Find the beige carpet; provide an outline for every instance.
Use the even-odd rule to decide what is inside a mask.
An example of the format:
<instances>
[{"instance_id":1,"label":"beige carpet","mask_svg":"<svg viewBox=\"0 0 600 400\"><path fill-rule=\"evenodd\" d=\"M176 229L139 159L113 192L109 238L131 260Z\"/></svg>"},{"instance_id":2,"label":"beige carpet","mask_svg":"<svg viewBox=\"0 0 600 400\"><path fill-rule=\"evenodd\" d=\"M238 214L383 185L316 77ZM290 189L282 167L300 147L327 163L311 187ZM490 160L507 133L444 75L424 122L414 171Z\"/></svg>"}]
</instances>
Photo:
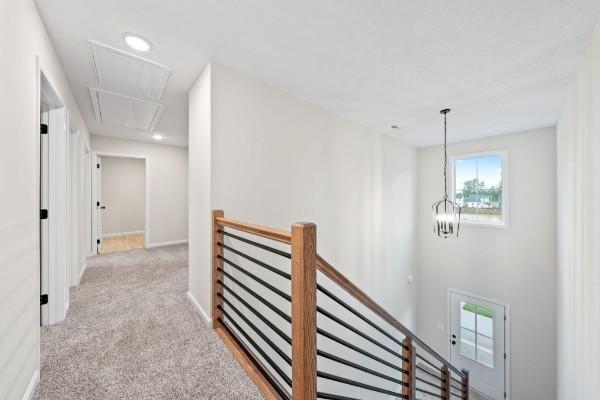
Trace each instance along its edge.
<instances>
[{"instance_id":1,"label":"beige carpet","mask_svg":"<svg viewBox=\"0 0 600 400\"><path fill-rule=\"evenodd\" d=\"M35 400L88 399L264 399L220 340L202 320L187 301L187 245L135 251L98 256L90 259L81 286L71 291L71 305L66 321L42 329L42 361L41 380L35 392Z\"/></svg>"}]
</instances>

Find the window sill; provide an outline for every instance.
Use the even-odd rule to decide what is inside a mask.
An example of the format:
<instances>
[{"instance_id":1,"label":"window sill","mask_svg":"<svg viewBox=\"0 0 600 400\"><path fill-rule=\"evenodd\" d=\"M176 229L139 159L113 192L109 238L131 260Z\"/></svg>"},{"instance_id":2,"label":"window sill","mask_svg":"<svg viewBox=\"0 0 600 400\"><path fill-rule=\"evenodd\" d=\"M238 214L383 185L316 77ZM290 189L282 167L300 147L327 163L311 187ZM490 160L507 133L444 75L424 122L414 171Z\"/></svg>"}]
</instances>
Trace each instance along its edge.
<instances>
[{"instance_id":1,"label":"window sill","mask_svg":"<svg viewBox=\"0 0 600 400\"><path fill-rule=\"evenodd\" d=\"M473 221L461 221L460 224L461 228L464 227L486 228L499 229L508 229L509 227L508 222L498 223L477 222Z\"/></svg>"}]
</instances>

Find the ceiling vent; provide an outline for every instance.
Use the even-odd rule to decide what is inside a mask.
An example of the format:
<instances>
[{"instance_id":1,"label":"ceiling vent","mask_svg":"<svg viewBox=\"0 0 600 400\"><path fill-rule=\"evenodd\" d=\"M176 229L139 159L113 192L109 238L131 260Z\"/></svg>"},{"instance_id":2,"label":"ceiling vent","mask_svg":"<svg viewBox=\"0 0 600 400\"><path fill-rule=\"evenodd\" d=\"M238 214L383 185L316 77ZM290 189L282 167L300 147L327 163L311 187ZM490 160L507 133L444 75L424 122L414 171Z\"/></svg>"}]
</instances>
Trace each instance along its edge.
<instances>
[{"instance_id":1,"label":"ceiling vent","mask_svg":"<svg viewBox=\"0 0 600 400\"><path fill-rule=\"evenodd\" d=\"M104 90L122 93L136 97L147 97L153 99L161 99L172 70L165 66L160 64L92 40L89 40L93 64L99 88Z\"/></svg>"},{"instance_id":2,"label":"ceiling vent","mask_svg":"<svg viewBox=\"0 0 600 400\"><path fill-rule=\"evenodd\" d=\"M149 132L153 131L164 109L163 105L149 101L140 99L125 95L95 88L90 88L90 94L97 121L103 124L113 124L135 129L144 130Z\"/></svg>"}]
</instances>

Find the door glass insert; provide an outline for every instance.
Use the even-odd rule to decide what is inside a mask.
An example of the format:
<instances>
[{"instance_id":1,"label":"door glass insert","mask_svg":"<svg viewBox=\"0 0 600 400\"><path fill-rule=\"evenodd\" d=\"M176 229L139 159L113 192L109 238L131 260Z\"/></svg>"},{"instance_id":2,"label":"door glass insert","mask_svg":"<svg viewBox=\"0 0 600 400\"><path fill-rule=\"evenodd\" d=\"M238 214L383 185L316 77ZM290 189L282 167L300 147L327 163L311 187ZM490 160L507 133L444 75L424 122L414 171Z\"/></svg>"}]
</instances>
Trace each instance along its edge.
<instances>
[{"instance_id":1,"label":"door glass insert","mask_svg":"<svg viewBox=\"0 0 600 400\"><path fill-rule=\"evenodd\" d=\"M491 368L494 368L494 339L493 335L494 317L494 313L492 309L465 302L461 302L460 335L460 352L462 356L469 358Z\"/></svg>"}]
</instances>

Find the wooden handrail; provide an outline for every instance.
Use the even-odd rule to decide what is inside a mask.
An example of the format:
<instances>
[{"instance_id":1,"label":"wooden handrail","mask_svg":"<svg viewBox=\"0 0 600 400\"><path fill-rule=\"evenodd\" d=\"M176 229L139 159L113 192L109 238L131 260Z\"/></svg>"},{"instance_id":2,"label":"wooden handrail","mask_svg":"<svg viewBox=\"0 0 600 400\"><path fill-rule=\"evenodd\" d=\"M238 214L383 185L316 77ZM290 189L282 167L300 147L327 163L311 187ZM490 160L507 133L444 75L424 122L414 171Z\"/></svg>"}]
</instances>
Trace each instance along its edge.
<instances>
[{"instance_id":1,"label":"wooden handrail","mask_svg":"<svg viewBox=\"0 0 600 400\"><path fill-rule=\"evenodd\" d=\"M268 400L281 400L282 389L258 372L266 368L254 364L244 353L244 347L233 338L222 321L222 287L217 283L223 280L223 239L222 228L227 227L261 237L291 245L291 283L292 333L291 337L292 351L291 363L292 365L291 400L316 400L317 392L316 304L317 296L316 270L318 270L377 316L404 335L402 355L404 359L403 366L409 373L403 374L402 379L405 383L402 392L409 400L416 399L416 368L417 346L441 364L438 371L442 374L442 397L448 399L450 392L450 370L457 375L464 389L464 399L468 399L468 371L461 371L455 367L412 332L324 259L316 253L316 225L308 223L294 224L289 232L225 218L222 211L216 210L213 214L213 294L213 326L229 347ZM421 358L432 366L431 361Z\"/></svg>"},{"instance_id":2,"label":"wooden handrail","mask_svg":"<svg viewBox=\"0 0 600 400\"><path fill-rule=\"evenodd\" d=\"M218 217L215 220L218 225L231 228L256 235L277 241L288 244L291 244L291 233L284 231L270 228L259 225L251 224L240 221Z\"/></svg>"},{"instance_id":3,"label":"wooden handrail","mask_svg":"<svg viewBox=\"0 0 600 400\"><path fill-rule=\"evenodd\" d=\"M419 338L383 308L373 300L359 288L324 259L319 255L317 255L317 269L334 282L344 289L357 300L366 307L396 329L412 340L412 342L425 350L433 356L436 360L444 365L448 365L448 367L462 378L464 377L464 373L452 365L442 356Z\"/></svg>"}]
</instances>

